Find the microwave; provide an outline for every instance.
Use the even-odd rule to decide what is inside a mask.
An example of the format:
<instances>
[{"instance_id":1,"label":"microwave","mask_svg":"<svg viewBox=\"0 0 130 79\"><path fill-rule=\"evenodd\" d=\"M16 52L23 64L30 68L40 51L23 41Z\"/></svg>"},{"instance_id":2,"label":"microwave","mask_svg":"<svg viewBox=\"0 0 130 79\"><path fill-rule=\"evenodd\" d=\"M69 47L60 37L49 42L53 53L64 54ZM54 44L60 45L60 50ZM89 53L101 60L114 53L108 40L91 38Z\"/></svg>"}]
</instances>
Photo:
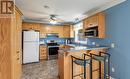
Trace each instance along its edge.
<instances>
[{"instance_id":1,"label":"microwave","mask_svg":"<svg viewBox=\"0 0 130 79\"><path fill-rule=\"evenodd\" d=\"M84 36L87 37L98 37L98 26L94 26L96 27L90 27L86 29L85 28Z\"/></svg>"}]
</instances>

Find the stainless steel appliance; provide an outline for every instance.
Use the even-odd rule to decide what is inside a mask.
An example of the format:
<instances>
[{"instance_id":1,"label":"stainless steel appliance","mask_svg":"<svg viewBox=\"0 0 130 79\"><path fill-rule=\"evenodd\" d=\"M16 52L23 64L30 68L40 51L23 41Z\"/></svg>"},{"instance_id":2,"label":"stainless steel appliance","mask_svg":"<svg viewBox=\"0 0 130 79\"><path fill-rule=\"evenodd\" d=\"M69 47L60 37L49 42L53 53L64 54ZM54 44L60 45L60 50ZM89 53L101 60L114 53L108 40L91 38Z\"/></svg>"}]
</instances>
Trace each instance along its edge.
<instances>
[{"instance_id":1,"label":"stainless steel appliance","mask_svg":"<svg viewBox=\"0 0 130 79\"><path fill-rule=\"evenodd\" d=\"M47 43L48 49L48 59L57 59L58 57L59 44L58 43L54 41L49 41L51 42Z\"/></svg>"},{"instance_id":2,"label":"stainless steel appliance","mask_svg":"<svg viewBox=\"0 0 130 79\"><path fill-rule=\"evenodd\" d=\"M86 29L85 28L84 36L87 37L98 37L98 27L96 26L94 27L90 27Z\"/></svg>"},{"instance_id":3,"label":"stainless steel appliance","mask_svg":"<svg viewBox=\"0 0 130 79\"><path fill-rule=\"evenodd\" d=\"M47 33L46 35L47 39L49 37L57 37L58 39L59 35L58 33Z\"/></svg>"}]
</instances>

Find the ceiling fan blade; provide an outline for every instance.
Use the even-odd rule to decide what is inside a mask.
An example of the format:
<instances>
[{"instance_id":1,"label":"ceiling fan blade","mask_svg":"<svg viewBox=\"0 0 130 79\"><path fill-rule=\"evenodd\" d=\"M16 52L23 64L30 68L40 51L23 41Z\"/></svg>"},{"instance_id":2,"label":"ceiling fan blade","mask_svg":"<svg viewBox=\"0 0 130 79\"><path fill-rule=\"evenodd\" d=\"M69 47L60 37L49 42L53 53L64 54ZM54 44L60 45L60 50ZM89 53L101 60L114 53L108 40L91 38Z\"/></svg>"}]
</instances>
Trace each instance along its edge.
<instances>
[{"instance_id":1,"label":"ceiling fan blade","mask_svg":"<svg viewBox=\"0 0 130 79\"><path fill-rule=\"evenodd\" d=\"M56 17L56 21L60 22L64 22L66 21L58 17Z\"/></svg>"}]
</instances>

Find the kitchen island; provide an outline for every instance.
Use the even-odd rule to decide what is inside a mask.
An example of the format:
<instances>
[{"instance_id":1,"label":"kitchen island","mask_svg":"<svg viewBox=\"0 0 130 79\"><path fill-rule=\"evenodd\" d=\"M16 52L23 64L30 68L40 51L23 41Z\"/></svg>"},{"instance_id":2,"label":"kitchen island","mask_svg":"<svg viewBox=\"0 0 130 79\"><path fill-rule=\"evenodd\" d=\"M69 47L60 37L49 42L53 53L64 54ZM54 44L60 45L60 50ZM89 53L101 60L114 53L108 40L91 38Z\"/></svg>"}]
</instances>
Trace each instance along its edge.
<instances>
[{"instance_id":1,"label":"kitchen island","mask_svg":"<svg viewBox=\"0 0 130 79\"><path fill-rule=\"evenodd\" d=\"M60 48L58 55L58 63L59 75L60 79L72 79L72 61L71 56L76 56L74 57L82 58L82 55L85 54L93 53L94 54L99 54L99 52L107 52L108 49L110 49L106 46L78 46L74 45L73 47L69 48ZM98 69L97 71L98 68L99 70L99 62L93 61L92 67L93 65L93 71L96 70L93 74L93 79L98 79L99 75ZM74 70L74 74L76 75L81 73L83 72L83 68L82 67L75 64L73 66ZM87 79L89 79L89 67L88 65L86 72L87 70ZM80 77L76 77L73 79L83 79Z\"/></svg>"}]
</instances>

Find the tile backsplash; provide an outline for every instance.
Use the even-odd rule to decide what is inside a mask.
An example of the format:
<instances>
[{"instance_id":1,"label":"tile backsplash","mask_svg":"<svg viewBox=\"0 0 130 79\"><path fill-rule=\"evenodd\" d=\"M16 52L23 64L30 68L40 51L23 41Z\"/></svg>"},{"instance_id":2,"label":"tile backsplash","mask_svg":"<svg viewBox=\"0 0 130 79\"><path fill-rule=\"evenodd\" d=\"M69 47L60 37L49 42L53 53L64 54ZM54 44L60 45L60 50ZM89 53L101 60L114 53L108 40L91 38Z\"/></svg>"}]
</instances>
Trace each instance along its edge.
<instances>
[{"instance_id":1,"label":"tile backsplash","mask_svg":"<svg viewBox=\"0 0 130 79\"><path fill-rule=\"evenodd\" d=\"M57 42L59 43L57 44L65 44L66 40L69 40L71 44L72 43L74 42L74 38L58 38L54 37L50 37L48 38L40 38L40 44L45 44L50 41L53 40Z\"/></svg>"}]
</instances>

